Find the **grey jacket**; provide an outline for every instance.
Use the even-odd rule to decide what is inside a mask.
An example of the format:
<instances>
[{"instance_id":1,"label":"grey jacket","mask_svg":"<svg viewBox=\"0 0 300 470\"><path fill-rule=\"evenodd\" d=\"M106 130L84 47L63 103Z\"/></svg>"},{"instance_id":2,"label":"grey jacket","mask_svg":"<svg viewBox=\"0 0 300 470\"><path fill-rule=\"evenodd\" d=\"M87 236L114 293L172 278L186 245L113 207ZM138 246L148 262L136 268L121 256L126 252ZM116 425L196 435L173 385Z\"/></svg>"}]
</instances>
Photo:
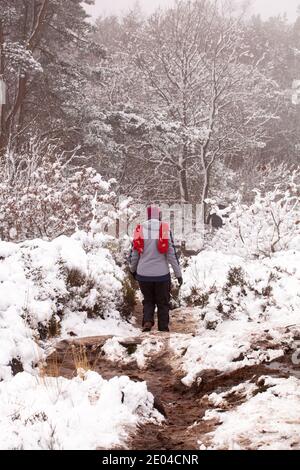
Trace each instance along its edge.
<instances>
[{"instance_id":1,"label":"grey jacket","mask_svg":"<svg viewBox=\"0 0 300 470\"><path fill-rule=\"evenodd\" d=\"M160 222L154 218L143 223L144 245L144 250L141 255L135 250L132 247L129 262L129 266L132 273L137 273L137 280L147 282L151 281L156 282L164 281L170 279L170 272L169 265L171 265L175 275L178 278L182 277L182 274L172 236L170 231L169 248L167 254L161 254L158 250L157 245L159 234Z\"/></svg>"}]
</instances>

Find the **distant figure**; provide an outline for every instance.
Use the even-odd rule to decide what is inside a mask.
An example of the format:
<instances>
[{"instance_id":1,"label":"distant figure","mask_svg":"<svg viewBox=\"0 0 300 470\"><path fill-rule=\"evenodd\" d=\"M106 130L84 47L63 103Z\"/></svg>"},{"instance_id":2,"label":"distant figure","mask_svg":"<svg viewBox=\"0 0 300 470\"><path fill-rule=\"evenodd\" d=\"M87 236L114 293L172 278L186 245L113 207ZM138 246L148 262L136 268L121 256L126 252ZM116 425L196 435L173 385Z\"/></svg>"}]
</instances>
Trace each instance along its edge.
<instances>
[{"instance_id":1,"label":"distant figure","mask_svg":"<svg viewBox=\"0 0 300 470\"><path fill-rule=\"evenodd\" d=\"M161 221L161 212L159 208L151 205L147 210L148 220L141 225L138 225L135 230L134 239L129 260L129 265L131 273L138 282L144 298L143 305L144 306L143 327L143 332L150 332L154 324L154 319L155 309L157 306L158 320L158 331L169 331L169 318L170 302L171 280L169 265L171 265L180 287L183 283L182 274L169 225Z\"/></svg>"},{"instance_id":2,"label":"distant figure","mask_svg":"<svg viewBox=\"0 0 300 470\"><path fill-rule=\"evenodd\" d=\"M215 213L211 213L208 218L208 224L212 226L215 229L219 229L223 227L224 225L223 218ZM218 209L221 210L225 210L226 208L226 206L222 205L218 205ZM222 216L225 217L226 217L226 215Z\"/></svg>"}]
</instances>

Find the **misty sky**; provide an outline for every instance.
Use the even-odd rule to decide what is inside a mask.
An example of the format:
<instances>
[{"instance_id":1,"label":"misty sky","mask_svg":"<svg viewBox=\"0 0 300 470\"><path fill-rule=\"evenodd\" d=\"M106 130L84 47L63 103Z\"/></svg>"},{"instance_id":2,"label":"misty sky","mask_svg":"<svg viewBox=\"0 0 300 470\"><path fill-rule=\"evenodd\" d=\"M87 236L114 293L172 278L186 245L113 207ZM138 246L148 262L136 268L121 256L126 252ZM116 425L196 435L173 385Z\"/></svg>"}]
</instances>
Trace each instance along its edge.
<instances>
[{"instance_id":1,"label":"misty sky","mask_svg":"<svg viewBox=\"0 0 300 470\"><path fill-rule=\"evenodd\" d=\"M263 18L285 12L288 14L289 19L295 19L297 7L300 3L300 0L252 0L253 6L251 11L260 13ZM95 0L95 5L87 7L87 11L95 18L101 14L107 14L124 12L135 4L137 0ZM150 12L159 6L167 6L173 3L173 0L138 0L144 11Z\"/></svg>"}]
</instances>

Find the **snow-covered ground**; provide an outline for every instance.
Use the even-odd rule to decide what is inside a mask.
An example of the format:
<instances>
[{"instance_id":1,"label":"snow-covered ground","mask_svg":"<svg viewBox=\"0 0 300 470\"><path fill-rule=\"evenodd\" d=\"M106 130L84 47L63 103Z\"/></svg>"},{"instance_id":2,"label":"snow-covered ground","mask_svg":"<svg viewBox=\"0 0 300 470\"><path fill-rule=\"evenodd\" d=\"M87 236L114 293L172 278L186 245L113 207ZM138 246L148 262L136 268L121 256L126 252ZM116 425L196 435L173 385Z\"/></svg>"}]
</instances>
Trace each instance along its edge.
<instances>
[{"instance_id":1,"label":"snow-covered ground","mask_svg":"<svg viewBox=\"0 0 300 470\"><path fill-rule=\"evenodd\" d=\"M200 448L235 450L275 450L300 449L300 443L299 431L300 425L299 419L300 409L300 380L294 377L284 378L260 377L258 387L248 382L232 389L225 393L213 393L208 398L212 404L217 408L206 412L204 420L213 420L219 423L215 431L206 436L206 445L199 442ZM233 394L245 396L245 402L231 410L226 398L230 396L232 400Z\"/></svg>"},{"instance_id":2,"label":"snow-covered ground","mask_svg":"<svg viewBox=\"0 0 300 470\"><path fill-rule=\"evenodd\" d=\"M300 326L300 251L294 250L278 253L271 258L253 261L247 261L242 258L209 251L201 253L192 260L185 273L186 282L181 296L191 302L203 302L202 306L194 310L194 315L198 317L198 330L195 338L186 338L185 336L173 337L171 345L178 356L181 350L186 350L181 364L186 375L182 381L187 385L191 385L201 372L208 369L215 369L221 372L228 372L242 367L276 359L284 354L284 347L288 347L297 351L298 347L288 326ZM256 346L264 342L263 347Z\"/></svg>"},{"instance_id":3,"label":"snow-covered ground","mask_svg":"<svg viewBox=\"0 0 300 470\"><path fill-rule=\"evenodd\" d=\"M299 437L300 429L299 415L300 373L300 251L295 249L278 253L271 257L258 260L249 260L212 251L206 251L193 258L184 273L185 283L182 290L181 302L192 306L187 308L183 306L174 316L185 324L194 325L196 330L179 332L164 336L147 336L138 344L134 353L129 353L118 338L107 339L103 349L111 361L124 365L134 363L141 369L147 368L153 359L168 350L173 373L182 379L183 384L189 387L196 383L200 393L203 386L209 388L209 380L216 378L220 388L204 397L208 409L202 421L213 423L214 430L199 439L199 449L300 449ZM240 385L222 388L222 380L218 378L252 366L255 375L255 367L263 364L271 376L258 376L252 382L242 378ZM282 371L283 377L271 377L272 372L276 369ZM278 361L284 357L286 362L282 364ZM194 425L201 428L201 420Z\"/></svg>"},{"instance_id":4,"label":"snow-covered ground","mask_svg":"<svg viewBox=\"0 0 300 470\"><path fill-rule=\"evenodd\" d=\"M103 247L105 240L101 235L94 236L79 232L71 237L60 237L50 242L39 240L28 241L18 244L0 242L0 340L1 344L0 359L0 380L11 376L12 361L17 361L28 373L44 356L41 339L49 342L49 336L66 337L70 334L80 336L93 336L105 334L129 335L137 331L132 325L121 318L118 309L118 303L122 301L122 288L123 272L116 264L108 249Z\"/></svg>"},{"instance_id":5,"label":"snow-covered ground","mask_svg":"<svg viewBox=\"0 0 300 470\"><path fill-rule=\"evenodd\" d=\"M76 450L109 449L120 445L124 446L130 432L134 431L136 426L145 422L160 422L162 417L153 407L154 397L147 390L146 382L133 382L127 377L116 377L108 381L104 380L100 375L94 372L86 372L71 380L63 378L36 377L28 373L24 372L16 375L11 381L0 383L0 449L4 450L11 449Z\"/></svg>"},{"instance_id":6,"label":"snow-covered ground","mask_svg":"<svg viewBox=\"0 0 300 470\"><path fill-rule=\"evenodd\" d=\"M60 338L65 339L70 337L70 333L75 333L76 336L81 337L98 336L115 335L121 337L127 337L133 335L140 335L140 330L136 328L133 324L122 319L117 311L113 311L105 318L95 318L91 319L81 312L70 312L66 314L62 321Z\"/></svg>"},{"instance_id":7,"label":"snow-covered ground","mask_svg":"<svg viewBox=\"0 0 300 470\"><path fill-rule=\"evenodd\" d=\"M137 346L135 352L129 353L127 348L121 345L122 338L118 337L114 337L107 340L104 345L102 349L111 362L117 362L124 365L136 363L138 368L143 369L147 367L147 363L152 359L158 354L164 350L164 343L163 338L159 338L147 337Z\"/></svg>"},{"instance_id":8,"label":"snow-covered ground","mask_svg":"<svg viewBox=\"0 0 300 470\"><path fill-rule=\"evenodd\" d=\"M295 251L277 253L273 258L251 261L247 261L240 257L224 255L218 252L206 251L193 258L184 274L185 283L182 292L182 302L203 302L202 306L181 309L178 315L187 319L192 317L195 330L171 334L168 338L168 346L173 354L175 371L179 366L182 376L182 382L187 386L191 386L195 381L200 382L202 373L211 369L221 373L228 373L244 367L264 363L269 363L283 356L287 350L298 352L299 344L294 339L296 331L300 330L300 251ZM107 340L103 349L111 361L127 364L135 362L139 368L144 368L149 360L163 349L164 343L161 338L146 337L131 355L120 343L117 337Z\"/></svg>"},{"instance_id":9,"label":"snow-covered ground","mask_svg":"<svg viewBox=\"0 0 300 470\"><path fill-rule=\"evenodd\" d=\"M185 282L181 294L182 307L178 316L192 317L193 331L183 327L170 335L147 335L138 341L133 352L124 347L120 338L136 337L141 334L134 325L123 319L118 310L121 303L124 274L106 247L104 237L79 232L71 237L60 237L50 242L37 240L16 244L0 242L0 400L0 449L44 449L48 448L79 449L109 448L124 444L128 435L139 424L153 420L159 423L161 417L153 408L153 397L147 390L147 383L135 383L125 376L106 381L95 372L80 371L78 377L71 379L44 377L37 365L42 362L46 350L57 341L74 336L113 336L101 347L107 360L126 365L135 363L140 370L146 370L152 359L167 352L174 372L188 388L195 383L200 387L208 371L221 375L233 372L248 366L271 363L285 355L287 351L299 359L300 317L300 247L276 253L272 256L255 260L208 250L191 259L183 274ZM208 434L198 447L218 449L253 448L299 448L299 422L293 417L299 413L300 378L295 377L283 378L265 377L263 387L246 381L226 392L216 391L206 396L211 409L205 413L204 420L217 423L214 431ZM234 406L227 402L227 393L231 396L235 394L245 397Z\"/></svg>"},{"instance_id":10,"label":"snow-covered ground","mask_svg":"<svg viewBox=\"0 0 300 470\"><path fill-rule=\"evenodd\" d=\"M60 377L45 377L41 367L46 351L59 340L71 336L86 336L109 335L128 336L138 334L138 329L122 318L118 310L122 297L123 271L118 267L109 251L105 246L105 237L78 232L72 237L63 236L51 241L34 240L18 244L0 242L0 449L85 449L110 448L120 445L124 446L129 433L139 424L153 420L160 421L161 417L153 407L154 398L147 390L147 383L137 383L124 376L107 381L95 372L79 371L79 376L70 380Z\"/></svg>"},{"instance_id":11,"label":"snow-covered ground","mask_svg":"<svg viewBox=\"0 0 300 470\"><path fill-rule=\"evenodd\" d=\"M272 362L278 367L276 360L288 354L290 363L285 364L283 371L288 377L259 377L255 383L246 381L224 392L210 393L207 398L212 409L206 412L204 420L214 422L215 430L204 437L204 442L199 442L199 449L300 449L299 435L300 429L299 413L300 379L299 359L300 355L300 246L296 244L293 250L279 252L270 257L257 260L249 260L212 251L204 252L193 258L185 273L186 281L183 292L183 297L203 304L193 312L200 319L197 335L191 339L178 335L172 339L171 344L176 356L180 358L180 365L185 375L182 380L188 387L196 381L200 389L205 379L205 371L213 371L220 375L236 371L247 366L266 364L272 372Z\"/></svg>"}]
</instances>

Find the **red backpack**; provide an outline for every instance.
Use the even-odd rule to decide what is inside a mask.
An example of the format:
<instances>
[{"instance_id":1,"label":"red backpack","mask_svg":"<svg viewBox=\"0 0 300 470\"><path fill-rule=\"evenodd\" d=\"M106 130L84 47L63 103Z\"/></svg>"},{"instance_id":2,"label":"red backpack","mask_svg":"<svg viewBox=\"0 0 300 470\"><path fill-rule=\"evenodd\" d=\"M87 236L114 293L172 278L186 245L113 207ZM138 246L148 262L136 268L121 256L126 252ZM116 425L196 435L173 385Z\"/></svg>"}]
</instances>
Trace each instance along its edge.
<instances>
[{"instance_id":1,"label":"red backpack","mask_svg":"<svg viewBox=\"0 0 300 470\"><path fill-rule=\"evenodd\" d=\"M161 254L165 254L168 252L169 244L169 225L166 223L162 222L160 225L159 233L159 237L157 245L158 250ZM144 242L143 229L142 225L138 225L135 230L134 235L133 246L134 250L138 251L139 254L142 254L144 250Z\"/></svg>"}]
</instances>

